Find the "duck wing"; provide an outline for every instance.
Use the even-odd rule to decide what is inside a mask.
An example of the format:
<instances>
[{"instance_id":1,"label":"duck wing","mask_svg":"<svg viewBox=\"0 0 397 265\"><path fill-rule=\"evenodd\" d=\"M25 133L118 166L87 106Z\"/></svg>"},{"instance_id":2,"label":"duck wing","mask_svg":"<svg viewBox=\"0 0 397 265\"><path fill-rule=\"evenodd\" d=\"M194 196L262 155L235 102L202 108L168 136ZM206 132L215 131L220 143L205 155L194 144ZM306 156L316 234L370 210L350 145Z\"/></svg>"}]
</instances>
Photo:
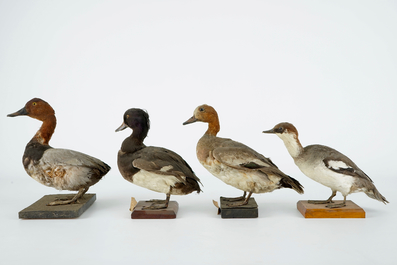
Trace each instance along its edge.
<instances>
[{"instance_id":1,"label":"duck wing","mask_svg":"<svg viewBox=\"0 0 397 265\"><path fill-rule=\"evenodd\" d=\"M52 148L45 151L41 159L40 159L42 163L56 167L81 167L98 170L104 175L110 170L110 166L98 159L88 155L76 151L65 149L58 149Z\"/></svg>"},{"instance_id":2,"label":"duck wing","mask_svg":"<svg viewBox=\"0 0 397 265\"><path fill-rule=\"evenodd\" d=\"M238 169L256 169L268 167L277 167L270 159L265 157L257 152L251 148L241 143L230 140L231 141L226 141L218 147L214 148L212 154L215 159L224 164L230 167Z\"/></svg>"},{"instance_id":3,"label":"duck wing","mask_svg":"<svg viewBox=\"0 0 397 265\"><path fill-rule=\"evenodd\" d=\"M190 178L200 182L199 178L196 176L191 168L183 158L174 152L170 150L164 148L158 147L147 147L135 153L135 158L132 162L132 165L136 168L157 174L162 175L172 175L179 179L182 183L186 184L186 179Z\"/></svg>"},{"instance_id":4,"label":"duck wing","mask_svg":"<svg viewBox=\"0 0 397 265\"><path fill-rule=\"evenodd\" d=\"M327 147L328 151L327 154L323 160L324 165L330 170L334 171L334 172L355 177L372 182L373 182L370 177L363 172L355 163L346 156L334 149Z\"/></svg>"}]
</instances>

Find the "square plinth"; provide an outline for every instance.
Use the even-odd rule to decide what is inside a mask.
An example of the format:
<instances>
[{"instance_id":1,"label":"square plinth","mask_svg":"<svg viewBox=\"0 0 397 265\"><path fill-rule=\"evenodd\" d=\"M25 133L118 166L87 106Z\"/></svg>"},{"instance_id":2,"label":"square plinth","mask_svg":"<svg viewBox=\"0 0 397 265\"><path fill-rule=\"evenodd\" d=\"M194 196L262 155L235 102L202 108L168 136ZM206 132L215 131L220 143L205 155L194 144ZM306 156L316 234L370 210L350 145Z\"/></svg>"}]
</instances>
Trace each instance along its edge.
<instances>
[{"instance_id":1,"label":"square plinth","mask_svg":"<svg viewBox=\"0 0 397 265\"><path fill-rule=\"evenodd\" d=\"M254 198L250 198L248 203L247 205L237 206L230 206L226 205L229 204L228 198L222 197L220 197L220 201L221 205L220 207L221 215L222 218L257 218L258 216L258 206Z\"/></svg>"},{"instance_id":2,"label":"square plinth","mask_svg":"<svg viewBox=\"0 0 397 265\"><path fill-rule=\"evenodd\" d=\"M175 219L178 211L179 207L178 203L175 201L170 201L167 209L156 209L155 210L149 209L143 209L143 207L147 207L151 206L154 202L146 201L139 201L138 203L133 210L131 214L131 219Z\"/></svg>"},{"instance_id":3,"label":"square plinth","mask_svg":"<svg viewBox=\"0 0 397 265\"><path fill-rule=\"evenodd\" d=\"M311 204L306 201L298 201L297 206L298 209L305 218L365 218L365 211L360 207L353 202L349 200L346 201L346 206L339 208L327 208L326 205L328 204ZM340 203L344 201L334 201L336 203Z\"/></svg>"},{"instance_id":4,"label":"square plinth","mask_svg":"<svg viewBox=\"0 0 397 265\"><path fill-rule=\"evenodd\" d=\"M19 212L19 219L63 219L76 218L80 216L93 204L96 199L96 194L86 194L75 203L64 205L48 206L48 203L52 202L59 199L69 199L75 196L75 194L62 194L58 195L46 195L28 207Z\"/></svg>"}]
</instances>

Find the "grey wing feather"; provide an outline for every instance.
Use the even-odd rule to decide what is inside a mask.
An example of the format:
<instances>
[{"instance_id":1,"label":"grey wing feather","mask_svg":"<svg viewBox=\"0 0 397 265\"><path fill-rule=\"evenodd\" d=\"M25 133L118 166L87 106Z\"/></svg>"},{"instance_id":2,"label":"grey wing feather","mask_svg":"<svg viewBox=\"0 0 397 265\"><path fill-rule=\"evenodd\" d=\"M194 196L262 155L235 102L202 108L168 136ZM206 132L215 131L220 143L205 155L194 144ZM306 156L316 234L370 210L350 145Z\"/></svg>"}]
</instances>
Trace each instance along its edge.
<instances>
[{"instance_id":1,"label":"grey wing feather","mask_svg":"<svg viewBox=\"0 0 397 265\"><path fill-rule=\"evenodd\" d=\"M105 169L106 172L111 168L105 163L98 159L93 157L76 151L65 149L49 149L44 152L42 159L46 162L53 165L74 166L79 167L98 168Z\"/></svg>"},{"instance_id":2,"label":"grey wing feather","mask_svg":"<svg viewBox=\"0 0 397 265\"><path fill-rule=\"evenodd\" d=\"M336 150L329 148L332 150L329 155L325 158L324 157L323 161L326 167L335 172L342 174L358 177L369 181L372 182L371 178L367 175L350 159L346 156Z\"/></svg>"},{"instance_id":3,"label":"grey wing feather","mask_svg":"<svg viewBox=\"0 0 397 265\"><path fill-rule=\"evenodd\" d=\"M269 159L260 154L253 150L247 147L219 147L214 149L212 154L214 158L223 163L231 167L240 169L247 168L275 167L276 167L274 163Z\"/></svg>"}]
</instances>

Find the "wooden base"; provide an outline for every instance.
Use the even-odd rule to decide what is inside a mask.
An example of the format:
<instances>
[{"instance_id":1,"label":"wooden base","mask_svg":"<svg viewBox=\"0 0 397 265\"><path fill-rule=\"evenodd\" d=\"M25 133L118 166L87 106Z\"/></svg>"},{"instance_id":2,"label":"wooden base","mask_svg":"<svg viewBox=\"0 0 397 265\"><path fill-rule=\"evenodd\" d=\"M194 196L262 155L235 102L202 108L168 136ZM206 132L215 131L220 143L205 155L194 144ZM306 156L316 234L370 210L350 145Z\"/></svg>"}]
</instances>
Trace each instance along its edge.
<instances>
[{"instance_id":1,"label":"wooden base","mask_svg":"<svg viewBox=\"0 0 397 265\"><path fill-rule=\"evenodd\" d=\"M58 199L69 199L76 194L62 194L58 195L46 195L28 207L19 212L19 219L55 219L76 218L80 216L93 204L96 199L96 194L86 194L75 203L66 205L47 206L47 204L54 201Z\"/></svg>"},{"instance_id":2,"label":"wooden base","mask_svg":"<svg viewBox=\"0 0 397 265\"><path fill-rule=\"evenodd\" d=\"M298 201L297 206L298 209L305 218L365 218L365 211L360 207L348 199L346 202L346 206L341 208L336 208L332 209L324 207L328 204L311 204L306 201ZM340 203L344 201L334 201L336 203Z\"/></svg>"},{"instance_id":3,"label":"wooden base","mask_svg":"<svg viewBox=\"0 0 397 265\"><path fill-rule=\"evenodd\" d=\"M133 210L131 214L131 219L175 219L178 211L179 207L178 203L175 201L170 201L168 207L169 208L163 209L154 210L146 209L141 209L144 207L148 207L153 203L149 201L139 201L138 203Z\"/></svg>"},{"instance_id":4,"label":"wooden base","mask_svg":"<svg viewBox=\"0 0 397 265\"><path fill-rule=\"evenodd\" d=\"M247 205L239 206L226 206L231 202L227 200L229 198L221 197L220 196L220 201L221 205L220 209L222 218L257 218L258 216L258 206L254 198L250 198L248 203Z\"/></svg>"}]
</instances>

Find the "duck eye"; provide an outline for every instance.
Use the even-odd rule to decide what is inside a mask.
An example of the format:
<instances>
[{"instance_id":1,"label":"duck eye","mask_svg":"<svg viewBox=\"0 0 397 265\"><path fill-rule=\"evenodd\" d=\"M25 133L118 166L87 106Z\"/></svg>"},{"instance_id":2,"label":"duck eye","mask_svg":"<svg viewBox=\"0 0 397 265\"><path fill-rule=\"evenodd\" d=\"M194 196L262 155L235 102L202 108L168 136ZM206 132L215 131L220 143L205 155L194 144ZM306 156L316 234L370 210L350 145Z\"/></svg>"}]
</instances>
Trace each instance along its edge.
<instances>
[{"instance_id":1,"label":"duck eye","mask_svg":"<svg viewBox=\"0 0 397 265\"><path fill-rule=\"evenodd\" d=\"M38 104L35 102L33 102L32 105L35 106Z\"/></svg>"},{"instance_id":2,"label":"duck eye","mask_svg":"<svg viewBox=\"0 0 397 265\"><path fill-rule=\"evenodd\" d=\"M127 120L130 116L128 115L126 115Z\"/></svg>"},{"instance_id":3,"label":"duck eye","mask_svg":"<svg viewBox=\"0 0 397 265\"><path fill-rule=\"evenodd\" d=\"M202 112L204 111L204 108L200 108L199 111Z\"/></svg>"}]
</instances>

